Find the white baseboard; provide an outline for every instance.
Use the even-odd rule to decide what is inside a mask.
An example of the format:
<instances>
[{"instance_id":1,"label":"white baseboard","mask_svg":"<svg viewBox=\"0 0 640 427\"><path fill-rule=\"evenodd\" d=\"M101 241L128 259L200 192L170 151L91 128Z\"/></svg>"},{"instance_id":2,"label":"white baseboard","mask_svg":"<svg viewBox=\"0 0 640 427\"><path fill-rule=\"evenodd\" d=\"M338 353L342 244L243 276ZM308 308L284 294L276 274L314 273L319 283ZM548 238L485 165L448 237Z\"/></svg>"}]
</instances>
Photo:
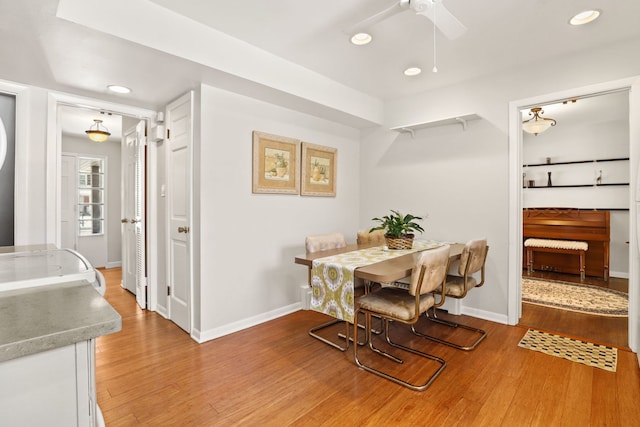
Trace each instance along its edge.
<instances>
[{"instance_id":1,"label":"white baseboard","mask_svg":"<svg viewBox=\"0 0 640 427\"><path fill-rule=\"evenodd\" d=\"M612 277L620 278L629 279L629 273L627 272L622 272L610 271L609 276Z\"/></svg>"},{"instance_id":2,"label":"white baseboard","mask_svg":"<svg viewBox=\"0 0 640 427\"><path fill-rule=\"evenodd\" d=\"M508 324L508 317L507 315L476 309L475 308L462 306L462 314L490 321L507 325Z\"/></svg>"},{"instance_id":3,"label":"white baseboard","mask_svg":"<svg viewBox=\"0 0 640 427\"><path fill-rule=\"evenodd\" d=\"M108 269L122 267L122 262L120 261L116 261L114 262L108 262L105 268Z\"/></svg>"},{"instance_id":4,"label":"white baseboard","mask_svg":"<svg viewBox=\"0 0 640 427\"><path fill-rule=\"evenodd\" d=\"M302 304L299 302L245 319L234 322L212 329L205 331L193 330L191 336L196 342L201 343L245 329L283 316L300 310L302 309Z\"/></svg>"}]
</instances>

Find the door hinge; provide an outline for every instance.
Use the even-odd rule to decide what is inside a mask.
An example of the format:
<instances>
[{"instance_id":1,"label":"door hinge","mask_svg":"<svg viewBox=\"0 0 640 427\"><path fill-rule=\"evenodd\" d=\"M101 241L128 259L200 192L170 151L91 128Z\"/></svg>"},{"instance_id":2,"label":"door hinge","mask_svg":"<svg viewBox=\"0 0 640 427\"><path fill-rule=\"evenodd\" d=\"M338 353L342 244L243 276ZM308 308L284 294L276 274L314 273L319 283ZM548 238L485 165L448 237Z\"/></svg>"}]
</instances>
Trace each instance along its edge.
<instances>
[{"instance_id":1,"label":"door hinge","mask_svg":"<svg viewBox=\"0 0 640 427\"><path fill-rule=\"evenodd\" d=\"M167 137L166 135L167 139L170 139L170 129L167 128Z\"/></svg>"},{"instance_id":2,"label":"door hinge","mask_svg":"<svg viewBox=\"0 0 640 427\"><path fill-rule=\"evenodd\" d=\"M170 296L170 286L167 286L167 296Z\"/></svg>"}]
</instances>

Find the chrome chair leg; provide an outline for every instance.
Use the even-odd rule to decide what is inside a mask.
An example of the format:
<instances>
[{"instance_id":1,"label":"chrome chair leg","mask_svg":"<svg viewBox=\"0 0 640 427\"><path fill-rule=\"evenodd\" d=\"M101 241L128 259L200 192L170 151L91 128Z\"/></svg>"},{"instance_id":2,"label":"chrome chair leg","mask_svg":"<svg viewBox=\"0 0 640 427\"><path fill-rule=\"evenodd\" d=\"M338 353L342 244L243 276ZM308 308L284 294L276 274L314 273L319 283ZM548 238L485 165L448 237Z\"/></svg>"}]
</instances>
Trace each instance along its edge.
<instances>
[{"instance_id":1,"label":"chrome chair leg","mask_svg":"<svg viewBox=\"0 0 640 427\"><path fill-rule=\"evenodd\" d=\"M463 345L441 339L416 330L415 325L411 325L411 329L414 334L421 337L465 351L470 351L476 348L487 336L487 332L481 329L458 323L438 318L435 309L434 310L433 317L429 316L427 311L424 316L431 322L448 326L454 328L459 328L471 331L479 335L475 341L469 345Z\"/></svg>"},{"instance_id":2,"label":"chrome chair leg","mask_svg":"<svg viewBox=\"0 0 640 427\"><path fill-rule=\"evenodd\" d=\"M349 323L343 320L337 319L333 319L333 320L312 328L309 331L309 335L343 352L347 350L349 346L351 340L349 337ZM323 329L339 323L345 323L345 333L342 338L345 339L345 343L346 343L344 347L315 333L316 332Z\"/></svg>"},{"instance_id":3,"label":"chrome chair leg","mask_svg":"<svg viewBox=\"0 0 640 427\"><path fill-rule=\"evenodd\" d=\"M387 342L392 346L435 361L441 365L438 368L429 378L424 384L413 384L391 375L385 372L367 365L360 361L358 357L358 346L354 346L354 360L357 366L362 369L398 384L416 391L425 391L443 371L447 364L445 360L435 356L393 342L389 337L389 321L385 321L384 331ZM367 331L367 338L369 342L369 348L376 353L386 357L398 363L403 363L402 360L382 350L375 347L372 342L370 323L370 314L366 313L365 327ZM357 326L354 326L354 333L357 333Z\"/></svg>"}]
</instances>

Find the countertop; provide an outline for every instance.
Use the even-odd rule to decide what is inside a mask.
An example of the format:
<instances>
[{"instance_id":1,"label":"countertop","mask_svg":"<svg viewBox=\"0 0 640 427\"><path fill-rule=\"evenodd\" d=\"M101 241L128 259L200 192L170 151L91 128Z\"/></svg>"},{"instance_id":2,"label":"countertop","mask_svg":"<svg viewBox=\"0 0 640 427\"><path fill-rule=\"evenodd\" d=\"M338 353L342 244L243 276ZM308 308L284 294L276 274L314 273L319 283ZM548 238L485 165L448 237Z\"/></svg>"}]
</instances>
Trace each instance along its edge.
<instances>
[{"instance_id":1,"label":"countertop","mask_svg":"<svg viewBox=\"0 0 640 427\"><path fill-rule=\"evenodd\" d=\"M116 332L121 331L121 317L88 281L72 281L42 287L0 292L0 362L61 347Z\"/></svg>"}]
</instances>

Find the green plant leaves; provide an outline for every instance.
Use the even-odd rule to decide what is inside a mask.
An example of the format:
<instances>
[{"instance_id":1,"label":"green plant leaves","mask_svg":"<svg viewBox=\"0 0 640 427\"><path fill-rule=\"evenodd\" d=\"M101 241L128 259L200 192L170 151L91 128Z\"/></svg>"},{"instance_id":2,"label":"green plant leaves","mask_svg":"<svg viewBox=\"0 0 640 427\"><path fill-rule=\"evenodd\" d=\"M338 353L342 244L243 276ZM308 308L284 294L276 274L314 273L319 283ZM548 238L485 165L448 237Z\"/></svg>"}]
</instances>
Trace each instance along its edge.
<instances>
[{"instance_id":1,"label":"green plant leaves","mask_svg":"<svg viewBox=\"0 0 640 427\"><path fill-rule=\"evenodd\" d=\"M423 218L410 214L402 215L399 211L391 210L392 215L386 215L381 218L376 217L371 220L380 222L379 226L371 228L370 231L379 230L385 230L385 234L394 237L399 237L416 232L423 232L424 230L422 226L415 221L424 219Z\"/></svg>"}]
</instances>

